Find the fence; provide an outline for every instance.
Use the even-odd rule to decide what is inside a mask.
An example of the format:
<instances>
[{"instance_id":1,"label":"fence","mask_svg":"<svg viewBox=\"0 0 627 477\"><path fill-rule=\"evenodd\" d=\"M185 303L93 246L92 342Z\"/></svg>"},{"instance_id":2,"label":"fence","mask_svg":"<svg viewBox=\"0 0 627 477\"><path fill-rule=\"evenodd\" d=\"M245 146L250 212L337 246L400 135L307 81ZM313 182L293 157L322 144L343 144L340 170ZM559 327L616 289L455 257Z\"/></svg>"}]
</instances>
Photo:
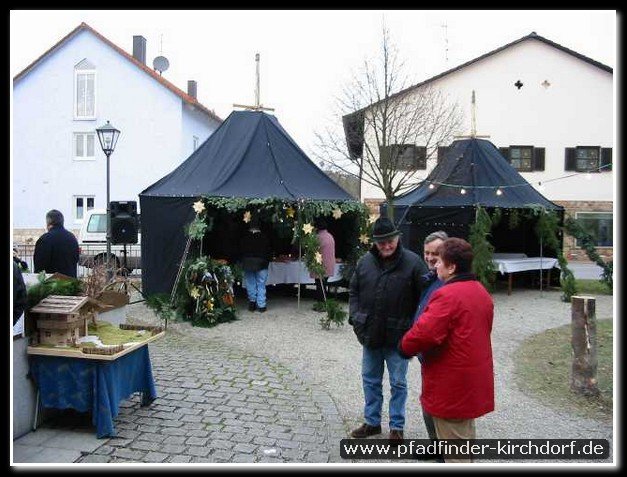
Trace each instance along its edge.
<instances>
[{"instance_id":1,"label":"fence","mask_svg":"<svg viewBox=\"0 0 627 477\"><path fill-rule=\"evenodd\" d=\"M91 272L90 264L93 262L93 258L102 252L102 245L81 245L80 250L81 258L77 270L77 275L79 278L88 276ZM29 272L34 272L34 266L33 260L35 244L13 244L13 247L17 250L19 257L27 263ZM135 263L141 260L141 245L137 244L131 244L126 246L126 254L127 264ZM137 268L132 270L129 276L133 278L141 278L141 268ZM122 253L115 252L119 267L123 267L124 263L124 258Z\"/></svg>"}]
</instances>

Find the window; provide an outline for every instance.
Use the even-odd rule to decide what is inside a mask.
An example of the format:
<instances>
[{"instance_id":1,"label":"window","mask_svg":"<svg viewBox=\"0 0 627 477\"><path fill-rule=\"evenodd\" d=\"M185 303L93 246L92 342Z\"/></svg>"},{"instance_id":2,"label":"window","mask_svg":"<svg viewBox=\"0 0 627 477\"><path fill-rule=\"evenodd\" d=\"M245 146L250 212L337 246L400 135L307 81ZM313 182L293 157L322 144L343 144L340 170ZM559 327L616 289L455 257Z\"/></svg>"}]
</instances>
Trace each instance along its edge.
<instances>
[{"instance_id":1,"label":"window","mask_svg":"<svg viewBox=\"0 0 627 477\"><path fill-rule=\"evenodd\" d=\"M74 201L74 215L75 221L82 221L86 212L94 208L94 196L75 196Z\"/></svg>"},{"instance_id":2,"label":"window","mask_svg":"<svg viewBox=\"0 0 627 477\"><path fill-rule=\"evenodd\" d=\"M576 171L590 171L598 169L599 165L600 155L600 148L596 147L578 147L575 149L576 167Z\"/></svg>"},{"instance_id":3,"label":"window","mask_svg":"<svg viewBox=\"0 0 627 477\"><path fill-rule=\"evenodd\" d=\"M74 152L74 160L95 160L95 133L74 133L74 144L73 148Z\"/></svg>"},{"instance_id":4,"label":"window","mask_svg":"<svg viewBox=\"0 0 627 477\"><path fill-rule=\"evenodd\" d=\"M510 146L509 150L510 160L510 164L518 171L523 171L528 172L533 170L533 147L529 146L528 147L520 146Z\"/></svg>"},{"instance_id":5,"label":"window","mask_svg":"<svg viewBox=\"0 0 627 477\"><path fill-rule=\"evenodd\" d=\"M75 92L74 97L74 119L81 120L91 120L95 119L96 111L95 85L96 75L95 66L85 59L75 66L74 77L75 75L74 88Z\"/></svg>"},{"instance_id":6,"label":"window","mask_svg":"<svg viewBox=\"0 0 627 477\"><path fill-rule=\"evenodd\" d=\"M578 146L574 147L567 147L565 150L565 171L588 172L608 172L612 170L612 148L606 148L598 146Z\"/></svg>"},{"instance_id":7,"label":"window","mask_svg":"<svg viewBox=\"0 0 627 477\"><path fill-rule=\"evenodd\" d=\"M194 151L198 148L199 142L199 138L197 136L193 136L193 151Z\"/></svg>"},{"instance_id":8,"label":"window","mask_svg":"<svg viewBox=\"0 0 627 477\"><path fill-rule=\"evenodd\" d=\"M386 166L392 169L403 170L426 169L426 147L422 147L411 144L405 144L403 145L392 145L379 148L380 160L380 167L385 168Z\"/></svg>"},{"instance_id":9,"label":"window","mask_svg":"<svg viewBox=\"0 0 627 477\"><path fill-rule=\"evenodd\" d=\"M103 213L104 214L92 214L89 221L87 225L87 232L94 233L98 232L101 233L106 233L107 225L107 215Z\"/></svg>"},{"instance_id":10,"label":"window","mask_svg":"<svg viewBox=\"0 0 627 477\"><path fill-rule=\"evenodd\" d=\"M532 145L509 145L511 146L498 148L499 150L512 167L519 172L523 172L544 171L545 167L545 148L530 146Z\"/></svg>"},{"instance_id":11,"label":"window","mask_svg":"<svg viewBox=\"0 0 627 477\"><path fill-rule=\"evenodd\" d=\"M590 234L593 238L595 246L606 247L613 247L613 214L610 212L577 212L576 217L577 221L581 224L584 230ZM580 245L576 243L578 248Z\"/></svg>"}]
</instances>

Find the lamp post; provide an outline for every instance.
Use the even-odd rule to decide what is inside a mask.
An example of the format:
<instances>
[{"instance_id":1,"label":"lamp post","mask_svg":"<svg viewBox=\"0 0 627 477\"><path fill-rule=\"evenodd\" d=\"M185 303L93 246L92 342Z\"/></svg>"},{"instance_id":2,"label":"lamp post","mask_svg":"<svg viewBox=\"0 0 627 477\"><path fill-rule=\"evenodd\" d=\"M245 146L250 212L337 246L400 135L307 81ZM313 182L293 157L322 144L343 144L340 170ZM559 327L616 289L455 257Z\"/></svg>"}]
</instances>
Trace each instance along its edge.
<instances>
[{"instance_id":1,"label":"lamp post","mask_svg":"<svg viewBox=\"0 0 627 477\"><path fill-rule=\"evenodd\" d=\"M106 156L106 203L107 217L106 240L106 251L107 255L106 259L107 267L107 280L110 281L113 275L110 264L111 250L111 222L110 199L110 156L114 150L120 133L121 132L107 121L106 124L96 129L96 130L101 147Z\"/></svg>"}]
</instances>

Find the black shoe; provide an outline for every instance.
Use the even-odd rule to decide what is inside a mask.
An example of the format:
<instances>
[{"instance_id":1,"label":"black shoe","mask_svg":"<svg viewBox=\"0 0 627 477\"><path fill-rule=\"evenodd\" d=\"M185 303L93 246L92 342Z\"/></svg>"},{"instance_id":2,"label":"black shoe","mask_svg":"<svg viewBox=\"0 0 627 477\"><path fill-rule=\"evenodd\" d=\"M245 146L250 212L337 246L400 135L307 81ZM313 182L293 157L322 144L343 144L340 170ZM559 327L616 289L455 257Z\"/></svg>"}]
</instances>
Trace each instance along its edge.
<instances>
[{"instance_id":1,"label":"black shoe","mask_svg":"<svg viewBox=\"0 0 627 477\"><path fill-rule=\"evenodd\" d=\"M391 445L396 446L403 441L403 431L401 430L390 430L389 436L388 439L389 440Z\"/></svg>"},{"instance_id":2,"label":"black shoe","mask_svg":"<svg viewBox=\"0 0 627 477\"><path fill-rule=\"evenodd\" d=\"M256 310L256 303L254 302L249 302L248 309L251 312Z\"/></svg>"},{"instance_id":3,"label":"black shoe","mask_svg":"<svg viewBox=\"0 0 627 477\"><path fill-rule=\"evenodd\" d=\"M356 429L351 432L351 437L356 438L364 438L381 433L381 425L373 426L369 425L365 423L360 426L360 427Z\"/></svg>"},{"instance_id":4,"label":"black shoe","mask_svg":"<svg viewBox=\"0 0 627 477\"><path fill-rule=\"evenodd\" d=\"M263 306L265 307L260 307L259 306L258 311L261 313L265 312L267 309L267 307Z\"/></svg>"}]
</instances>

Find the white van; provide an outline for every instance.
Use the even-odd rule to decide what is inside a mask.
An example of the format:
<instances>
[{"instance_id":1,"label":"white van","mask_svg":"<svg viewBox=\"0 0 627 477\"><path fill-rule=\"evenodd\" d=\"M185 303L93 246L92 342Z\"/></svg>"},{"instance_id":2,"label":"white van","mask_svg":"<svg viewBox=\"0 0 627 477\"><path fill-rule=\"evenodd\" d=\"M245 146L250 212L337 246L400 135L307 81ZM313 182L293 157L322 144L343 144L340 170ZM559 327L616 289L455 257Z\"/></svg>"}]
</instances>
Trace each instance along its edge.
<instances>
[{"instance_id":1,"label":"white van","mask_svg":"<svg viewBox=\"0 0 627 477\"><path fill-rule=\"evenodd\" d=\"M106 210L102 209L91 209L86 213L79 231L78 239L80 251L79 265L91 268L92 266L105 263L106 253L106 233L107 219ZM116 245L111 244L111 252L112 256L115 260L115 269L124 266L130 271L141 268L141 234L138 230L138 244ZM126 261L125 258L125 249L126 251Z\"/></svg>"}]
</instances>

